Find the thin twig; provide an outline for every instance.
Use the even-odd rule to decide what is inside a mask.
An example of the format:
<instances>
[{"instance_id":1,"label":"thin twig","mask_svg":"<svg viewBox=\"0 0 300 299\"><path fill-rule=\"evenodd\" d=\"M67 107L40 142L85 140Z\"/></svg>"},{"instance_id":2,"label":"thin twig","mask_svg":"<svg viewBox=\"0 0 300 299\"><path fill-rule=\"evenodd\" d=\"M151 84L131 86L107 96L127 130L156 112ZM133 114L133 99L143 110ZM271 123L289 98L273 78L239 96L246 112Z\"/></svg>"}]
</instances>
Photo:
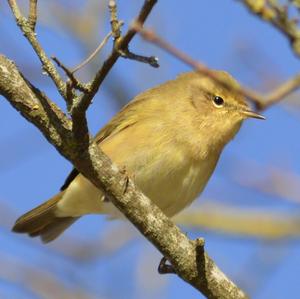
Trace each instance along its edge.
<instances>
[{"instance_id":1,"label":"thin twig","mask_svg":"<svg viewBox=\"0 0 300 299\"><path fill-rule=\"evenodd\" d=\"M149 64L151 66L155 68L157 68L159 67L158 58L154 56L149 56L149 57L132 53L128 48L124 50L119 50L120 55L124 58L137 61L143 63Z\"/></svg>"},{"instance_id":2,"label":"thin twig","mask_svg":"<svg viewBox=\"0 0 300 299\"><path fill-rule=\"evenodd\" d=\"M109 9L111 18L110 19L111 26L112 30L112 34L114 38L114 40L116 40L121 37L121 29L120 31L121 25L121 21L118 20L117 11L117 6L115 1L114 0L110 0L108 4Z\"/></svg>"},{"instance_id":3,"label":"thin twig","mask_svg":"<svg viewBox=\"0 0 300 299\"><path fill-rule=\"evenodd\" d=\"M288 95L290 94L299 88L300 84L300 74L298 74L287 80L280 85L264 96L260 96L266 100L259 102L261 103L257 103L260 110L263 110L278 102Z\"/></svg>"},{"instance_id":4,"label":"thin twig","mask_svg":"<svg viewBox=\"0 0 300 299\"><path fill-rule=\"evenodd\" d=\"M83 95L81 99L78 103L77 109L87 110L87 109L98 90L101 84L105 78L108 73L111 69L120 56L120 54L115 48L108 58L104 62L102 66L96 74L90 85L90 92ZM158 0L145 0L143 5L137 18L136 17L136 22L143 24L153 8L157 1ZM118 49L127 49L130 42L136 33L131 27L124 36L120 40L118 43Z\"/></svg>"},{"instance_id":5,"label":"thin twig","mask_svg":"<svg viewBox=\"0 0 300 299\"><path fill-rule=\"evenodd\" d=\"M140 55L133 53L129 50L128 46L125 48L121 48L119 43L122 40L121 29L122 22L118 20L117 12L117 8L116 1L112 0L110 0L108 5L111 17L110 19L112 34L114 38L114 48L119 54L122 58L124 58L129 59L148 64L153 67L158 68L159 66L158 62L158 58L153 56L148 57Z\"/></svg>"},{"instance_id":6,"label":"thin twig","mask_svg":"<svg viewBox=\"0 0 300 299\"><path fill-rule=\"evenodd\" d=\"M37 20L37 0L30 0L29 5L29 11L28 22L30 27L32 31L35 31L35 28Z\"/></svg>"},{"instance_id":7,"label":"thin twig","mask_svg":"<svg viewBox=\"0 0 300 299\"><path fill-rule=\"evenodd\" d=\"M102 49L108 41L111 36L112 36L112 32L109 32L104 38L102 41L94 51L82 62L71 71L73 73L77 72L78 70L82 68L90 62Z\"/></svg>"},{"instance_id":8,"label":"thin twig","mask_svg":"<svg viewBox=\"0 0 300 299\"><path fill-rule=\"evenodd\" d=\"M31 45L33 49L39 58L42 64L43 69L50 77L56 86L59 92L64 99L66 99L66 83L63 81L54 65L48 57L36 38L36 35L32 28L30 24L25 17L23 17L16 1L17 0L8 0L8 3L16 20L17 24L20 28L22 32Z\"/></svg>"},{"instance_id":9,"label":"thin twig","mask_svg":"<svg viewBox=\"0 0 300 299\"><path fill-rule=\"evenodd\" d=\"M66 74L69 78L72 84L72 87L82 92L88 92L89 90L88 86L87 86L81 82L74 76L73 72L66 67L57 57L53 56L51 57L53 60L60 68L62 68Z\"/></svg>"},{"instance_id":10,"label":"thin twig","mask_svg":"<svg viewBox=\"0 0 300 299\"><path fill-rule=\"evenodd\" d=\"M255 91L243 86L237 87L230 85L215 75L216 74L203 64L193 59L189 56L174 47L163 39L158 36L155 32L143 28L137 23L133 23L132 28L141 34L144 39L156 45L185 63L193 68L200 73L206 75L210 77L227 88L232 90L237 93L241 94L247 98L255 105L257 110L263 110L276 103L283 99L286 96L297 89L300 85L300 74L296 75L279 86L269 93L263 95Z\"/></svg>"}]
</instances>

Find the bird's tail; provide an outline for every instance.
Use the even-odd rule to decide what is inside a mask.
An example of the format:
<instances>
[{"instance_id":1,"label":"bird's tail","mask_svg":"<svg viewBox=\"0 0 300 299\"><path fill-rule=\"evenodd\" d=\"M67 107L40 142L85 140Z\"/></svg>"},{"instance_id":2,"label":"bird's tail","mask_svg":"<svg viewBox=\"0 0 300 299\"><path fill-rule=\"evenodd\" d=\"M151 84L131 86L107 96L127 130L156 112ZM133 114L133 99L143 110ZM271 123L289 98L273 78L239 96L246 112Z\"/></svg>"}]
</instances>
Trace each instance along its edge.
<instances>
[{"instance_id":1,"label":"bird's tail","mask_svg":"<svg viewBox=\"0 0 300 299\"><path fill-rule=\"evenodd\" d=\"M79 218L77 217L57 217L55 213L56 208L59 201L62 197L64 190L39 206L26 213L16 220L15 224L12 229L14 232L21 233L26 233L32 237L40 236L41 240L45 243L47 243L55 239L62 233Z\"/></svg>"}]
</instances>

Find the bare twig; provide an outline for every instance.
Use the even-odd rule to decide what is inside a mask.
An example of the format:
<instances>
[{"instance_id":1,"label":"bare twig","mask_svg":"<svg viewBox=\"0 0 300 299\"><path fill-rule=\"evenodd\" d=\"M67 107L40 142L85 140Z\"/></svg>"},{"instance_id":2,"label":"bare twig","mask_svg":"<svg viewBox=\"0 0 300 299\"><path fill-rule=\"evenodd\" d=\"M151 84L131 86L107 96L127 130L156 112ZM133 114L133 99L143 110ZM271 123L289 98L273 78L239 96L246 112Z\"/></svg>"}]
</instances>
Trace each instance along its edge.
<instances>
[{"instance_id":1,"label":"bare twig","mask_svg":"<svg viewBox=\"0 0 300 299\"><path fill-rule=\"evenodd\" d=\"M210 77L227 88L232 90L247 97L255 105L258 110L263 110L276 103L283 99L286 96L297 89L300 85L300 74L299 74L288 80L268 94L263 95L246 87L238 87L230 85L215 75L215 73L203 64L193 59L189 56L174 47L163 39L158 36L155 32L143 28L137 23L133 23L132 28L141 34L144 39L156 45L185 63L193 68L200 73L204 74Z\"/></svg>"},{"instance_id":2,"label":"bare twig","mask_svg":"<svg viewBox=\"0 0 300 299\"><path fill-rule=\"evenodd\" d=\"M150 57L140 55L130 52L128 48L124 50L119 50L120 55L124 58L133 60L144 63L148 64L153 67L156 68L160 67L159 66L158 62L158 58L154 56L148 56Z\"/></svg>"},{"instance_id":3,"label":"bare twig","mask_svg":"<svg viewBox=\"0 0 300 299\"><path fill-rule=\"evenodd\" d=\"M27 21L25 17L23 17L17 4L16 0L8 0L8 2L15 18L17 24L20 28L22 32L29 42L42 63L43 70L48 74L53 81L63 98L66 99L66 84L60 76L51 60L48 57L36 38L36 35L32 28L32 24Z\"/></svg>"},{"instance_id":4,"label":"bare twig","mask_svg":"<svg viewBox=\"0 0 300 299\"><path fill-rule=\"evenodd\" d=\"M90 104L94 96L97 92L100 86L104 79L115 63L120 56L120 53L115 48L110 55L103 64L97 73L91 84L91 88L88 94L83 95L78 105L80 108L86 110ZM145 0L143 5L138 16L135 21L139 23L139 24L143 24L153 8L157 1L158 0ZM136 33L137 32L133 29L131 27L123 37L119 39L118 44L118 49L121 50L127 49L130 42Z\"/></svg>"},{"instance_id":5,"label":"bare twig","mask_svg":"<svg viewBox=\"0 0 300 299\"><path fill-rule=\"evenodd\" d=\"M112 32L109 32L104 38L103 40L93 52L82 62L71 71L73 73L77 72L78 70L82 68L90 62L102 49L108 41L111 36L112 36Z\"/></svg>"},{"instance_id":6,"label":"bare twig","mask_svg":"<svg viewBox=\"0 0 300 299\"><path fill-rule=\"evenodd\" d=\"M140 55L133 53L129 50L128 46L124 48L120 48L119 44L122 38L121 33L120 26L121 28L121 21L118 20L117 13L117 6L115 1L114 0L110 0L108 4L111 16L111 27L114 39L114 47L121 57L124 58L129 59L148 64L153 67L158 68L159 66L157 57L152 56L148 57Z\"/></svg>"},{"instance_id":7,"label":"bare twig","mask_svg":"<svg viewBox=\"0 0 300 299\"><path fill-rule=\"evenodd\" d=\"M66 74L69 78L72 84L72 87L80 91L84 92L88 92L89 90L88 86L79 81L74 75L72 71L67 68L57 57L53 56L51 57L59 67L63 69Z\"/></svg>"},{"instance_id":8,"label":"bare twig","mask_svg":"<svg viewBox=\"0 0 300 299\"><path fill-rule=\"evenodd\" d=\"M37 0L30 0L29 5L29 11L28 22L30 27L32 31L35 31L35 28L37 20Z\"/></svg>"},{"instance_id":9,"label":"bare twig","mask_svg":"<svg viewBox=\"0 0 300 299\"><path fill-rule=\"evenodd\" d=\"M108 4L109 9L111 18L110 19L112 33L114 40L118 40L121 36L121 32L120 27L121 29L122 22L118 20L117 13L117 6L115 1L114 0L110 0Z\"/></svg>"},{"instance_id":10,"label":"bare twig","mask_svg":"<svg viewBox=\"0 0 300 299\"><path fill-rule=\"evenodd\" d=\"M300 85L300 74L297 74L297 75L289 79L270 92L264 96L261 96L262 98L264 97L264 99L257 103L258 108L261 110L265 109L274 104L278 102L291 93L298 89Z\"/></svg>"}]
</instances>

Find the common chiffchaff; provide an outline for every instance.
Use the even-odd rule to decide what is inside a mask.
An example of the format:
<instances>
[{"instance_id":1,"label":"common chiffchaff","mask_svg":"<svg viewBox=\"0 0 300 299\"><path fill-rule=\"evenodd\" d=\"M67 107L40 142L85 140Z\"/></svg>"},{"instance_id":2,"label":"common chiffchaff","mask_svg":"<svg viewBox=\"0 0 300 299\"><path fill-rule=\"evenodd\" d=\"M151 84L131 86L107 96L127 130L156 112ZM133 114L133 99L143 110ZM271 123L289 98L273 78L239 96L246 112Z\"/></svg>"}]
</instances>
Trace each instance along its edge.
<instances>
[{"instance_id":1,"label":"common chiffchaff","mask_svg":"<svg viewBox=\"0 0 300 299\"><path fill-rule=\"evenodd\" d=\"M194 72L182 74L175 79L141 93L128 104L96 135L95 139L104 152L120 167L125 167L143 193L162 209L166 215L172 216L179 212L191 203L202 191L215 168L220 155L225 145L236 135L245 119L250 117L264 119L260 115L250 110L243 97L225 88L208 77ZM62 187L62 191L43 204L22 216L17 220L13 230L17 232L27 233L31 236L40 236L45 243L54 239L59 235L79 217L86 214L94 213L107 214L118 217L117 209L109 202L105 200L105 195L74 169ZM215 75L232 85L237 86L237 82L226 72L215 71Z\"/></svg>"}]
</instances>

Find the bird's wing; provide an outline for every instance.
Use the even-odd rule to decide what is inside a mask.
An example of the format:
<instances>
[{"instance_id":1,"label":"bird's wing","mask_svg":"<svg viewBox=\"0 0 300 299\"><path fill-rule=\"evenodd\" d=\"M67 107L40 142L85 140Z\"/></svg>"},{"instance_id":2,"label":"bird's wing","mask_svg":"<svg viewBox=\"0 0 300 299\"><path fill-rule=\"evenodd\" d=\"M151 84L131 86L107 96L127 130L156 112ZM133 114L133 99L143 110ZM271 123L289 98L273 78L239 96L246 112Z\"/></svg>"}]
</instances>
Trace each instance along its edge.
<instances>
[{"instance_id":1,"label":"bird's wing","mask_svg":"<svg viewBox=\"0 0 300 299\"><path fill-rule=\"evenodd\" d=\"M109 138L110 138L129 127L137 123L137 117L136 110L144 101L148 97L141 94L134 99L130 102L118 113L112 118L110 122L99 131L95 137L96 144L100 144ZM60 189L62 191L66 189L70 184L77 176L80 172L74 167L67 177L64 183Z\"/></svg>"}]
</instances>

